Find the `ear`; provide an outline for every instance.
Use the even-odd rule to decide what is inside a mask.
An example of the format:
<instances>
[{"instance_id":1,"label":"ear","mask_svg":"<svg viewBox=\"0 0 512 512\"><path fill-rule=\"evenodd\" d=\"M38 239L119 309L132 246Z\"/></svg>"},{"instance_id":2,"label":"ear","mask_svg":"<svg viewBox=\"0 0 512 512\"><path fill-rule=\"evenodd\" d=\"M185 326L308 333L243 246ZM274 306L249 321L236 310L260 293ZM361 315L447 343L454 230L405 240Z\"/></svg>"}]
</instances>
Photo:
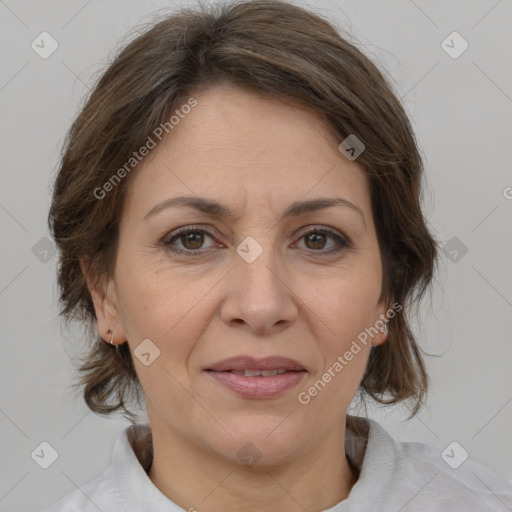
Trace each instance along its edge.
<instances>
[{"instance_id":1,"label":"ear","mask_svg":"<svg viewBox=\"0 0 512 512\"><path fill-rule=\"evenodd\" d=\"M384 344L388 336L389 330L389 323L391 321L390 313L395 317L396 312L392 298L387 298L382 294L377 304L376 309L375 319L373 324L377 330L377 334L374 335L372 339L372 346L378 346ZM387 327L383 333L380 328Z\"/></svg>"},{"instance_id":2,"label":"ear","mask_svg":"<svg viewBox=\"0 0 512 512\"><path fill-rule=\"evenodd\" d=\"M96 275L89 261L86 257L79 257L80 267L86 279L88 288L93 301L97 320L99 334L106 342L110 343L113 337L114 344L120 344L126 341L126 331L121 325L117 299L115 284L112 278L100 276ZM107 332L111 329L112 333Z\"/></svg>"}]
</instances>

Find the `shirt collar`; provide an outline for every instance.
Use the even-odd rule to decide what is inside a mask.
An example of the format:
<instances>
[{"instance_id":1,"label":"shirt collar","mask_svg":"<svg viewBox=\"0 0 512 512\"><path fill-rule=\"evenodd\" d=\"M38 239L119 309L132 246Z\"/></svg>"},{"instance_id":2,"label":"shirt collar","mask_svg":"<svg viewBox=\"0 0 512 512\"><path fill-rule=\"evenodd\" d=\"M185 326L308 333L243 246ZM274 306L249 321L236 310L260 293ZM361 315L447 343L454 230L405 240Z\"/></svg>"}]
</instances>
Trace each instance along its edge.
<instances>
[{"instance_id":1,"label":"shirt collar","mask_svg":"<svg viewBox=\"0 0 512 512\"><path fill-rule=\"evenodd\" d=\"M358 480L351 490L348 498L324 512L348 512L354 510L366 511L366 504L379 502L379 496L385 495L387 487L393 474L396 456L394 453L392 440L385 430L375 421L362 417L347 415L345 441L346 456L359 473ZM113 477L118 501L127 512L137 512L141 510L148 512L182 512L182 510L168 498L153 484L148 475L153 455L151 431L149 424L135 424L126 428L116 440L112 460Z\"/></svg>"},{"instance_id":2,"label":"shirt collar","mask_svg":"<svg viewBox=\"0 0 512 512\"><path fill-rule=\"evenodd\" d=\"M347 498L324 512L372 512L377 509L383 497L390 492L393 476L397 468L397 456L394 439L375 421L367 418L347 415L347 423L345 444L347 457L352 464L356 466L359 471L359 478L352 488Z\"/></svg>"},{"instance_id":3,"label":"shirt collar","mask_svg":"<svg viewBox=\"0 0 512 512\"><path fill-rule=\"evenodd\" d=\"M112 459L113 476L118 502L123 505L125 512L139 512L143 510L147 512L183 512L181 508L176 505L157 488L150 479L146 471L149 471L152 458L152 451L151 432L149 424L138 424L127 427L117 439L114 448Z\"/></svg>"}]
</instances>

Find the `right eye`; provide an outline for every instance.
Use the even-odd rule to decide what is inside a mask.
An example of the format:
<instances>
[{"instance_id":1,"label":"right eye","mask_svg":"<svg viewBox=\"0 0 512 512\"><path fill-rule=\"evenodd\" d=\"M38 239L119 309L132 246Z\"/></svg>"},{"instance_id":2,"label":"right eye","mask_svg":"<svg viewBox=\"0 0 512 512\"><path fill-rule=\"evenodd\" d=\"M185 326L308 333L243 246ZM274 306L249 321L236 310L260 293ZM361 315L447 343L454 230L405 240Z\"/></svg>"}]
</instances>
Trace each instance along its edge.
<instances>
[{"instance_id":1,"label":"right eye","mask_svg":"<svg viewBox=\"0 0 512 512\"><path fill-rule=\"evenodd\" d=\"M204 243L205 236L213 239L213 235L207 230L203 228L200 229L196 227L185 227L166 235L162 241L165 247L170 251L188 256L199 256L208 251L200 250ZM175 247L176 242L181 243L182 248Z\"/></svg>"}]
</instances>

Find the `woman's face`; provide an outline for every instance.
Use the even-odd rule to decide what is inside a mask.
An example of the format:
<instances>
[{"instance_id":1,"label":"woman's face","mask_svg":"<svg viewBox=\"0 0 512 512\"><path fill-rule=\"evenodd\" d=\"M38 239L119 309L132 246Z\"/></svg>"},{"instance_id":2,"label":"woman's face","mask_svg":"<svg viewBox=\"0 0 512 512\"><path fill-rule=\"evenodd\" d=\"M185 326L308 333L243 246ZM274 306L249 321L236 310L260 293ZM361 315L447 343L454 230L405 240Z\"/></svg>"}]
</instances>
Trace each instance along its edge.
<instances>
[{"instance_id":1,"label":"woman's face","mask_svg":"<svg viewBox=\"0 0 512 512\"><path fill-rule=\"evenodd\" d=\"M172 130L170 134L137 169L130 184L120 224L120 237L114 276L106 290L108 300L97 312L101 334L112 328L117 344L127 339L145 396L152 428L231 460L241 460L247 453L274 465L326 445L345 428L345 413L362 379L371 346L384 342L386 336L379 331L363 345L357 336L380 320L387 309L380 299L382 270L366 175L355 161L350 161L328 141L325 128L317 114L225 84L196 97L198 103ZM359 349L350 359L344 356L356 339ZM182 200L166 206L165 202L180 197L195 201L196 207ZM333 206L320 205L319 200L332 202ZM326 371L331 376L318 383ZM178 233L186 227L190 234Z\"/></svg>"}]
</instances>

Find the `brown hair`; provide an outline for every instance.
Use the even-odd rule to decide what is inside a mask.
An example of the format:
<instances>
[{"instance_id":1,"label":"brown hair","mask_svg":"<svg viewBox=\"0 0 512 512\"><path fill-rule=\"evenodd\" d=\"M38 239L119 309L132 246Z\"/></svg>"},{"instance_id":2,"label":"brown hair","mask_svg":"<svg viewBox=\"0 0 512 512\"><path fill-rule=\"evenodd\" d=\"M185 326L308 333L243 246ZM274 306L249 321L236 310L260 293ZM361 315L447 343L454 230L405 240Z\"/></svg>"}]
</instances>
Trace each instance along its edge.
<instances>
[{"instance_id":1,"label":"brown hair","mask_svg":"<svg viewBox=\"0 0 512 512\"><path fill-rule=\"evenodd\" d=\"M428 378L419 348L408 322L409 306L419 302L431 282L438 252L437 244L428 229L421 209L422 162L407 115L381 71L335 27L319 15L280 0L252 0L229 2L206 8L182 10L154 24L122 49L98 81L67 135L48 219L50 229L60 251L58 270L61 313L67 320L78 320L88 325L90 346L79 368L80 380L75 386L83 387L85 401L91 410L105 415L120 409L129 420L135 418L127 403L127 397L136 397L140 406L141 391L127 342L116 348L102 341L95 328L95 312L87 281L79 265L79 255L87 258L96 282L112 274L116 255L119 223L123 201L132 173L115 185L106 199L100 200L94 195L147 139L149 135L194 93L201 92L213 85L229 83L301 104L319 113L339 142L354 133L367 148L356 160L368 175L373 213L383 264L382 296L403 305L403 310L390 321L386 343L372 349L360 391L381 403L391 404L408 399L416 400L411 417L420 407L428 387Z\"/></svg>"}]
</instances>

